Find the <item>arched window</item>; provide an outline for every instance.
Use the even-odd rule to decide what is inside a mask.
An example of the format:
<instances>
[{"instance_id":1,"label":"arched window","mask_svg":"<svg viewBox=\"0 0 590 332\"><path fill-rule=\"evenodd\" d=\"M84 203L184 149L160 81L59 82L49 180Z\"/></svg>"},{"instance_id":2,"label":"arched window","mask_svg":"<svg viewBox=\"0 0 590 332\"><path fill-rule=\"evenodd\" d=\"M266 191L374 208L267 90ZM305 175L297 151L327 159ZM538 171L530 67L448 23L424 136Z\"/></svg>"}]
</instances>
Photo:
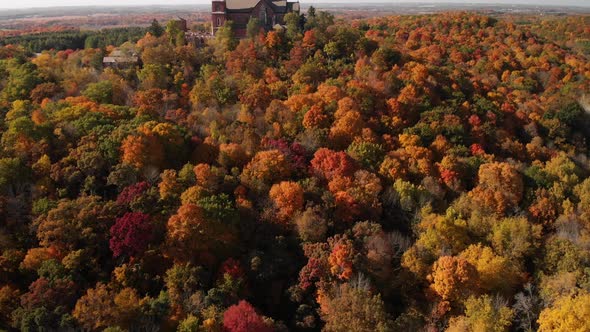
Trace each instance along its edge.
<instances>
[{"instance_id":1,"label":"arched window","mask_svg":"<svg viewBox=\"0 0 590 332\"><path fill-rule=\"evenodd\" d=\"M263 4L260 9L259 15L259 19L262 24L267 25L268 23L267 13L266 8Z\"/></svg>"},{"instance_id":2,"label":"arched window","mask_svg":"<svg viewBox=\"0 0 590 332\"><path fill-rule=\"evenodd\" d=\"M221 19L219 16L217 19L217 25L218 27L221 26Z\"/></svg>"}]
</instances>

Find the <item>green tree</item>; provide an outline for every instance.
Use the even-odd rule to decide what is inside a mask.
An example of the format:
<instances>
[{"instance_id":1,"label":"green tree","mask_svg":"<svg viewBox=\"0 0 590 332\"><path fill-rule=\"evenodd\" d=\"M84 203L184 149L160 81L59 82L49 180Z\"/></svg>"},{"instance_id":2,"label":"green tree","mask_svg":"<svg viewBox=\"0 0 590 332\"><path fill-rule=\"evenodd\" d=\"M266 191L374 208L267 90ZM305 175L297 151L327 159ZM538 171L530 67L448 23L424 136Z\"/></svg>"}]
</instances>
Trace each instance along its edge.
<instances>
[{"instance_id":1,"label":"green tree","mask_svg":"<svg viewBox=\"0 0 590 332\"><path fill-rule=\"evenodd\" d=\"M138 77L140 80L142 88L146 90L155 88L160 89L166 89L170 81L168 70L164 66L156 64L149 64L144 66L138 74Z\"/></svg>"},{"instance_id":2,"label":"green tree","mask_svg":"<svg viewBox=\"0 0 590 332\"><path fill-rule=\"evenodd\" d=\"M185 33L182 29L180 25L180 22L176 20L171 20L167 23L166 28L166 33L168 37L169 42L173 45L178 46L184 45L185 41Z\"/></svg>"},{"instance_id":3,"label":"green tree","mask_svg":"<svg viewBox=\"0 0 590 332\"><path fill-rule=\"evenodd\" d=\"M7 64L8 78L4 87L0 93L0 104L7 104L19 99L27 99L32 91L40 81L39 75L36 66L30 62L20 62L16 59L12 59Z\"/></svg>"},{"instance_id":4,"label":"green tree","mask_svg":"<svg viewBox=\"0 0 590 332\"><path fill-rule=\"evenodd\" d=\"M234 50L238 43L238 39L235 37L234 30L234 25L233 21L225 21L224 25L217 30L216 35L216 40L222 48L222 52Z\"/></svg>"},{"instance_id":5,"label":"green tree","mask_svg":"<svg viewBox=\"0 0 590 332\"><path fill-rule=\"evenodd\" d=\"M2 158L0 161L0 192L6 192L8 191L16 193L20 192L22 190L18 188L20 188L27 182L31 175L31 171L20 159L16 158Z\"/></svg>"},{"instance_id":6,"label":"green tree","mask_svg":"<svg viewBox=\"0 0 590 332\"><path fill-rule=\"evenodd\" d=\"M301 38L302 26L302 16L295 12L290 12L284 16L284 20L286 27L286 33L287 37L291 40L295 40Z\"/></svg>"},{"instance_id":7,"label":"green tree","mask_svg":"<svg viewBox=\"0 0 590 332\"><path fill-rule=\"evenodd\" d=\"M159 22L155 19L154 18L148 30L149 33L156 37L160 37L164 33L164 29Z\"/></svg>"},{"instance_id":8,"label":"green tree","mask_svg":"<svg viewBox=\"0 0 590 332\"><path fill-rule=\"evenodd\" d=\"M255 17L251 17L248 22L247 27L247 36L252 39L256 37L260 31L262 27L259 19Z\"/></svg>"},{"instance_id":9,"label":"green tree","mask_svg":"<svg viewBox=\"0 0 590 332\"><path fill-rule=\"evenodd\" d=\"M112 82L106 80L96 83L89 84L87 88L82 92L82 95L98 103L108 103L108 104L112 103L113 91L113 86Z\"/></svg>"}]
</instances>

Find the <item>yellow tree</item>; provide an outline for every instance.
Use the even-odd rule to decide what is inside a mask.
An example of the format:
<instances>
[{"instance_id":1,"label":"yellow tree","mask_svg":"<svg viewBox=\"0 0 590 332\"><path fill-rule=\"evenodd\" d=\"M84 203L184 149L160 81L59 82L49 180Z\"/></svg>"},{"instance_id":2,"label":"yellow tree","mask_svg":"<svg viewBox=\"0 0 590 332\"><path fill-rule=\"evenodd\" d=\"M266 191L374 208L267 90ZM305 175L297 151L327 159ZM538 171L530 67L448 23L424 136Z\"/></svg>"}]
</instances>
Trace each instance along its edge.
<instances>
[{"instance_id":1,"label":"yellow tree","mask_svg":"<svg viewBox=\"0 0 590 332\"><path fill-rule=\"evenodd\" d=\"M233 242L233 233L228 224L206 217L204 209L197 205L191 204L185 204L180 207L175 215L171 216L167 224L167 233L166 242L170 252L174 257L174 259L182 261L198 257L198 254L202 254L214 248L218 248L226 246Z\"/></svg>"},{"instance_id":2,"label":"yellow tree","mask_svg":"<svg viewBox=\"0 0 590 332\"><path fill-rule=\"evenodd\" d=\"M481 165L478 174L479 181L477 186L470 192L470 196L474 199L474 203L479 206L488 207L495 213L502 214L517 206L521 200L523 195L523 184L522 177L514 167L507 163L494 162Z\"/></svg>"},{"instance_id":3,"label":"yellow tree","mask_svg":"<svg viewBox=\"0 0 590 332\"><path fill-rule=\"evenodd\" d=\"M363 332L380 332L391 331L392 327L382 300L379 294L373 294L362 285L345 284L336 287L332 290L328 291L320 291L318 301L322 318L326 322L323 331L330 332L350 331Z\"/></svg>"},{"instance_id":4,"label":"yellow tree","mask_svg":"<svg viewBox=\"0 0 590 332\"><path fill-rule=\"evenodd\" d=\"M124 328L130 328L133 319L137 317L140 304L140 299L136 291L131 288L125 288L118 292L112 290L105 284L100 283L94 288L88 289L85 295L79 299L73 311L73 315L78 321L83 328L90 330L101 330L110 326L118 326Z\"/></svg>"},{"instance_id":5,"label":"yellow tree","mask_svg":"<svg viewBox=\"0 0 590 332\"><path fill-rule=\"evenodd\" d=\"M458 301L463 299L473 292L477 290L477 285L478 273L474 266L464 259L459 257L447 256L442 256L433 264L432 271L428 278L431 282L430 288L444 300L453 301Z\"/></svg>"},{"instance_id":6,"label":"yellow tree","mask_svg":"<svg viewBox=\"0 0 590 332\"><path fill-rule=\"evenodd\" d=\"M295 213L300 211L303 207L304 201L304 191L298 183L292 182L284 181L272 186L269 193L270 198L277 209L277 220L281 223L288 223Z\"/></svg>"},{"instance_id":7,"label":"yellow tree","mask_svg":"<svg viewBox=\"0 0 590 332\"><path fill-rule=\"evenodd\" d=\"M336 147L346 147L353 141L355 137L360 135L365 125L360 112L356 109L358 106L351 107L347 102L343 103L342 101L350 99L349 97L342 99L339 103L339 109L336 111L335 116L336 120L330 130L329 138Z\"/></svg>"},{"instance_id":8,"label":"yellow tree","mask_svg":"<svg viewBox=\"0 0 590 332\"><path fill-rule=\"evenodd\" d=\"M284 154L277 150L269 150L267 151L258 152L254 157L245 167L240 177L243 184L254 190L263 191L269 187L275 181L287 178L291 173L291 166Z\"/></svg>"},{"instance_id":9,"label":"yellow tree","mask_svg":"<svg viewBox=\"0 0 590 332\"><path fill-rule=\"evenodd\" d=\"M177 172L174 170L164 170L160 176L161 177L161 181L158 186L160 195L162 199L174 198L179 196L181 188L177 180Z\"/></svg>"},{"instance_id":10,"label":"yellow tree","mask_svg":"<svg viewBox=\"0 0 590 332\"><path fill-rule=\"evenodd\" d=\"M541 226L531 224L525 217L513 217L509 218L505 218L493 225L492 232L488 237L495 251L506 257L516 259L521 259L529 255L536 246L538 241L541 237Z\"/></svg>"},{"instance_id":11,"label":"yellow tree","mask_svg":"<svg viewBox=\"0 0 590 332\"><path fill-rule=\"evenodd\" d=\"M483 289L489 292L502 292L508 295L514 290L521 280L518 268L508 259L504 257L496 255L491 248L479 244L470 246L459 255L460 258L464 259L475 267L479 276L479 286Z\"/></svg>"},{"instance_id":12,"label":"yellow tree","mask_svg":"<svg viewBox=\"0 0 590 332\"><path fill-rule=\"evenodd\" d=\"M477 332L481 331L492 332L504 332L509 331L514 313L503 301L496 299L496 301L486 294L481 297L469 297L465 303L465 315L452 318L449 323L449 326L446 332Z\"/></svg>"},{"instance_id":13,"label":"yellow tree","mask_svg":"<svg viewBox=\"0 0 590 332\"><path fill-rule=\"evenodd\" d=\"M130 135L124 139L121 146L123 163L129 164L137 168L142 168L146 166L158 166L162 164L164 157L163 147L154 136L148 136Z\"/></svg>"},{"instance_id":14,"label":"yellow tree","mask_svg":"<svg viewBox=\"0 0 590 332\"><path fill-rule=\"evenodd\" d=\"M559 332L582 331L590 331L590 300L590 294L584 292L575 296L558 299L552 306L547 308L542 311L538 319L539 327L539 332Z\"/></svg>"}]
</instances>

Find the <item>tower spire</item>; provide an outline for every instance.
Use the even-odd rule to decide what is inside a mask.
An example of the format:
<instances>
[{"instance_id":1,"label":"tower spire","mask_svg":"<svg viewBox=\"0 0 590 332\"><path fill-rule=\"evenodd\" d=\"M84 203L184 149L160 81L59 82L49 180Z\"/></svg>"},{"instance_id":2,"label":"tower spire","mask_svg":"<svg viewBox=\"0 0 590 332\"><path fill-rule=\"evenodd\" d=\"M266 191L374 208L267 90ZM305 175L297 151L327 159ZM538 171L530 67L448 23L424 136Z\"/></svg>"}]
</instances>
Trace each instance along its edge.
<instances>
[{"instance_id":1,"label":"tower spire","mask_svg":"<svg viewBox=\"0 0 590 332\"><path fill-rule=\"evenodd\" d=\"M225 24L226 18L226 8L227 8L225 0L212 0L212 34L215 34L219 28Z\"/></svg>"}]
</instances>

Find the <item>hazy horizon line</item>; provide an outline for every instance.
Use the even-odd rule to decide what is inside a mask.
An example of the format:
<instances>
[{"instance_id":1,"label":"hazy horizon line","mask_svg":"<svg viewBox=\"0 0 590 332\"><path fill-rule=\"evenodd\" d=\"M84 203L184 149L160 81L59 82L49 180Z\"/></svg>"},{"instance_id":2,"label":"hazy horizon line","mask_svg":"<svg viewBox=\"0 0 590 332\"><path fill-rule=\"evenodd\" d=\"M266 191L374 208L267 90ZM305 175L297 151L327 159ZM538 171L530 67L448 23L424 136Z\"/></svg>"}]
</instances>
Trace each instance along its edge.
<instances>
[{"instance_id":1,"label":"hazy horizon line","mask_svg":"<svg viewBox=\"0 0 590 332\"><path fill-rule=\"evenodd\" d=\"M405 5L419 4L440 5L486 6L500 5L519 6L548 7L579 7L586 8L590 7L590 3L581 0L559 1L548 3L540 4L536 1L528 0L479 0L474 1L456 0L443 1L431 0L374 0L362 3L352 0L300 0L301 5L319 5L326 4L335 5L339 4L348 5L357 5L360 7L364 5L378 4ZM23 4L29 1L20 1L21 4L9 7L4 7L0 4L0 10L27 10L57 8L81 8L96 7L100 8L119 7L154 7L163 6L167 7L182 6L198 6L207 5L211 1L201 0L191 1L181 0L176 3L164 3L159 0L152 2L143 0L141 1L127 1L123 3L116 1L111 4L111 0L101 1L103 3L92 3L99 0L87 0L91 3L80 4L81 0L74 3L68 3L67 2L48 5L39 4L37 0L29 5Z\"/></svg>"}]
</instances>

